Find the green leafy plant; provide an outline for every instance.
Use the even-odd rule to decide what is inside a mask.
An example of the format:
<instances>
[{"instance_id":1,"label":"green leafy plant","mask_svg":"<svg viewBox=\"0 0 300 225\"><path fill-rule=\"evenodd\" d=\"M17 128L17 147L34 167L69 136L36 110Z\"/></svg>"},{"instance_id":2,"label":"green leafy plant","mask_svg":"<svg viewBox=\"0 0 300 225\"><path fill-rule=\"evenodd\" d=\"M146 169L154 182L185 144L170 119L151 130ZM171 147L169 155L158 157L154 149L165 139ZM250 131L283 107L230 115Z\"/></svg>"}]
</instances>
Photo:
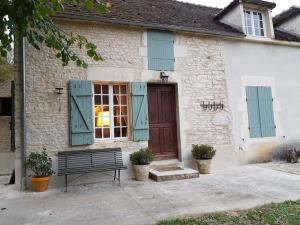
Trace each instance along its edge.
<instances>
[{"instance_id":1,"label":"green leafy plant","mask_svg":"<svg viewBox=\"0 0 300 225\"><path fill-rule=\"evenodd\" d=\"M148 148L143 148L138 151L131 154L130 157L130 161L131 161L133 165L147 165L151 163L154 159L154 155L152 151Z\"/></svg>"},{"instance_id":2,"label":"green leafy plant","mask_svg":"<svg viewBox=\"0 0 300 225\"><path fill-rule=\"evenodd\" d=\"M52 160L48 155L46 152L46 148L45 150L44 148L42 152L34 152L30 153L28 157L26 159L25 166L26 168L31 170L33 174L32 176L37 178L46 177L50 176L55 173L52 169Z\"/></svg>"},{"instance_id":3,"label":"green leafy plant","mask_svg":"<svg viewBox=\"0 0 300 225\"><path fill-rule=\"evenodd\" d=\"M87 55L92 59L96 61L102 60L101 55L96 50L96 45L88 41L87 38L82 35L73 32L69 33L64 32L61 28L54 23L53 18L58 14L63 13L67 5L72 5L79 6L88 11L94 10L98 13L106 13L111 6L109 2L103 2L100 0L51 0L0 0L0 56L6 58L9 53L16 44L18 44L21 38L25 37L30 45L39 50L43 45L54 50L57 58L61 59L63 67L64 66L68 65L69 61L74 61L77 66L85 68L87 67L87 63L74 50L74 48L85 49Z\"/></svg>"},{"instance_id":4,"label":"green leafy plant","mask_svg":"<svg viewBox=\"0 0 300 225\"><path fill-rule=\"evenodd\" d=\"M215 156L216 152L216 151L213 146L207 145L192 145L192 154L195 159L211 159Z\"/></svg>"}]
</instances>

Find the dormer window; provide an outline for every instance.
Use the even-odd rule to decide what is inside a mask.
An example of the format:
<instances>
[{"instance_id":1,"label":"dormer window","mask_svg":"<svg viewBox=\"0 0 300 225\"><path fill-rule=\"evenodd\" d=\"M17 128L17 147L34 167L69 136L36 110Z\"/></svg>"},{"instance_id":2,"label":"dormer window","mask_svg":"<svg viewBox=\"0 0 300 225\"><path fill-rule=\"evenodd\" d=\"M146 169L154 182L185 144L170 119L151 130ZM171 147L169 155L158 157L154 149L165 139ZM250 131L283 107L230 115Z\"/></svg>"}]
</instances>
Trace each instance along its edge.
<instances>
[{"instance_id":1,"label":"dormer window","mask_svg":"<svg viewBox=\"0 0 300 225\"><path fill-rule=\"evenodd\" d=\"M265 35L264 26L263 15L261 12L249 10L244 10L245 27L245 31L247 35L264 37Z\"/></svg>"}]
</instances>

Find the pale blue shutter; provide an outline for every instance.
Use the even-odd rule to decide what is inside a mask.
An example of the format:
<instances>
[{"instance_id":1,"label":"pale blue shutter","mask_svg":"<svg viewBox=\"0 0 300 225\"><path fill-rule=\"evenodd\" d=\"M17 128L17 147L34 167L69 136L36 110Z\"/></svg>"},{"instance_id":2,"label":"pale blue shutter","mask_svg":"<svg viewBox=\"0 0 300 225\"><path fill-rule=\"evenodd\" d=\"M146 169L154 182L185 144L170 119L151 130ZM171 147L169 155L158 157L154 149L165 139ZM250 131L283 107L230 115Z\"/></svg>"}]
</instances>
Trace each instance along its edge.
<instances>
[{"instance_id":1,"label":"pale blue shutter","mask_svg":"<svg viewBox=\"0 0 300 225\"><path fill-rule=\"evenodd\" d=\"M70 120L69 118L70 126L70 145L88 145L93 144L94 139L93 130L93 110L92 95L93 97L92 88L92 81L71 80L69 83L69 110Z\"/></svg>"},{"instance_id":2,"label":"pale blue shutter","mask_svg":"<svg viewBox=\"0 0 300 225\"><path fill-rule=\"evenodd\" d=\"M168 71L174 71L174 39L173 34L172 32L158 31L148 31L147 39L148 41L148 66L149 70Z\"/></svg>"},{"instance_id":3,"label":"pale blue shutter","mask_svg":"<svg viewBox=\"0 0 300 225\"><path fill-rule=\"evenodd\" d=\"M274 119L273 104L272 92L270 87L258 87L258 91L259 107L260 115L261 129L262 137L271 137L276 136L275 125Z\"/></svg>"},{"instance_id":4,"label":"pale blue shutter","mask_svg":"<svg viewBox=\"0 0 300 225\"><path fill-rule=\"evenodd\" d=\"M247 104L248 114L248 118L250 137L253 138L257 138L262 136L261 130L260 119L260 115L258 97L258 91L257 87L247 86L246 88Z\"/></svg>"},{"instance_id":5,"label":"pale blue shutter","mask_svg":"<svg viewBox=\"0 0 300 225\"><path fill-rule=\"evenodd\" d=\"M148 141L149 139L149 129L148 114L148 110L147 89L147 83L143 82L132 82L131 84L132 100L132 118L133 140L136 141Z\"/></svg>"}]
</instances>

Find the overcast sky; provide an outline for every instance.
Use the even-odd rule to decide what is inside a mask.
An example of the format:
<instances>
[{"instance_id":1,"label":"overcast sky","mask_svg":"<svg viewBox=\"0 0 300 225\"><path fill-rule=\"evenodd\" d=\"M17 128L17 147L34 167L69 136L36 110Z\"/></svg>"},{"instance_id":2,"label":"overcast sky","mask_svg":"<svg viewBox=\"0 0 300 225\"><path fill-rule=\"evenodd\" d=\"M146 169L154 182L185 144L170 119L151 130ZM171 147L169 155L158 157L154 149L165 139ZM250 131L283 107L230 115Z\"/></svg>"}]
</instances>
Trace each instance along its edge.
<instances>
[{"instance_id":1,"label":"overcast sky","mask_svg":"<svg viewBox=\"0 0 300 225\"><path fill-rule=\"evenodd\" d=\"M222 8L228 5L232 0L182 0L180 1L204 5L217 7ZM297 5L300 6L300 0L271 0L269 1L276 2L277 5L275 9L273 9L273 16L276 15L284 10L288 9L289 7L293 5Z\"/></svg>"}]
</instances>

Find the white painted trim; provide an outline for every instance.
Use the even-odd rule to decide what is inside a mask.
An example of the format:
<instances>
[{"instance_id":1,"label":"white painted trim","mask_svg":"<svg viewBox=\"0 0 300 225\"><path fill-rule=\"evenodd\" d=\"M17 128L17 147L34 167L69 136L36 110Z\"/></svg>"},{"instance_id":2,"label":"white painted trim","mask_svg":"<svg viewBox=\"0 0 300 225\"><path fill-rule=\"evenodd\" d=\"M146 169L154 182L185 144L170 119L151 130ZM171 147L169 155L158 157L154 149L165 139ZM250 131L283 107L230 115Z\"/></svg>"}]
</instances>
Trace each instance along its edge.
<instances>
[{"instance_id":1,"label":"white painted trim","mask_svg":"<svg viewBox=\"0 0 300 225\"><path fill-rule=\"evenodd\" d=\"M248 34L247 31L246 27L246 23L244 23L245 28L244 29L244 30L247 35L247 36L258 37L267 37L266 34L267 36L266 27L266 22L265 13L263 11L248 9L244 9L243 11L243 15L244 21L246 20L245 16L245 12L250 12L251 20L251 22L252 34ZM263 25L263 29L264 35L256 35L255 32L254 19L254 15L252 14L257 13L261 14Z\"/></svg>"},{"instance_id":2,"label":"white painted trim","mask_svg":"<svg viewBox=\"0 0 300 225\"><path fill-rule=\"evenodd\" d=\"M99 143L107 141L126 141L130 140L129 136L130 128L130 122L129 99L128 89L129 87L128 83L121 83L115 82L105 83L101 83L101 81L93 81L92 94L93 92L93 105L92 103L93 111L93 123L94 135L94 139L95 143ZM105 85L108 85L109 91L109 117L110 127L109 125L110 131L110 138L96 138L96 134L95 129L96 131L95 116L95 99L94 84L97 83ZM114 112L113 93L113 86L114 84L119 85L126 85L127 87L127 118L128 122L127 126L128 131L128 137L119 137L115 138L114 135L114 130L115 126L114 125ZM122 126L125 127L126 127L126 126Z\"/></svg>"},{"instance_id":3,"label":"white painted trim","mask_svg":"<svg viewBox=\"0 0 300 225\"><path fill-rule=\"evenodd\" d=\"M238 103L238 111L241 113L242 119L240 126L241 134L241 138L245 140L249 144L257 143L261 143L273 141L277 141L282 139L284 135L284 131L283 126L280 119L281 106L279 98L276 90L275 79L271 77L259 76L242 76L241 79L241 97ZM252 138L250 138L250 134L248 128L249 127L248 122L248 114L246 98L246 86L266 86L271 87L272 91L272 96L274 100L273 103L274 120L276 127L276 136L274 137Z\"/></svg>"}]
</instances>

